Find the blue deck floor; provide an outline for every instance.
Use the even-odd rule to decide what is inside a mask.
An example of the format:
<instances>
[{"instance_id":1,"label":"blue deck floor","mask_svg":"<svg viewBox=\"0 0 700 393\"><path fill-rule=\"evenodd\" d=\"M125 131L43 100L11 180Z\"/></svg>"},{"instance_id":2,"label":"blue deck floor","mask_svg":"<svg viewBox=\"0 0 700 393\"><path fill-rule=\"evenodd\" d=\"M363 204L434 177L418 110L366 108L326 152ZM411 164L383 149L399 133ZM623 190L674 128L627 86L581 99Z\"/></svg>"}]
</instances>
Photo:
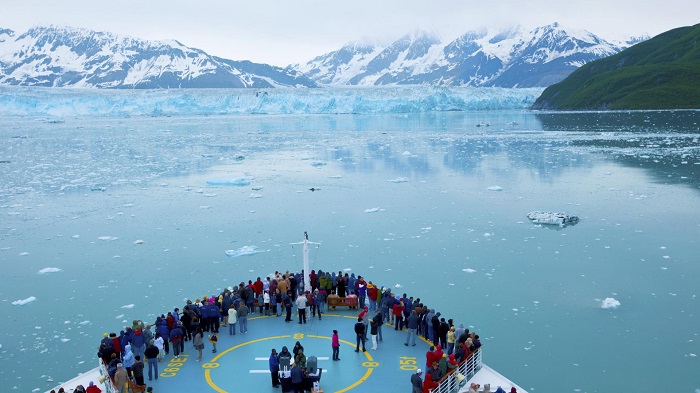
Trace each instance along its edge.
<instances>
[{"instance_id":1,"label":"blue deck floor","mask_svg":"<svg viewBox=\"0 0 700 393\"><path fill-rule=\"evenodd\" d=\"M320 385L327 392L361 392L378 389L384 392L404 392L410 389L410 377L417 367L425 369L425 354L429 346L428 342L421 339L416 340L416 346L405 346L406 331L396 332L391 324L383 325L383 340L375 351L371 350L371 339L366 344L367 352L355 352L355 335L353 329L358 310L339 310L331 310L321 319L308 319L306 324L298 324L295 314L292 323L284 323L284 317L270 317L255 315L249 317L247 334L228 335L228 327L221 327L217 346L218 352L213 354L205 332L205 346L202 362L194 362L199 355L190 342L186 342L184 356L174 360L171 352L160 365L160 374L158 380L146 381L154 392L218 392L223 393L280 392L280 388L273 388L267 361L273 347L279 352L284 345L291 351L296 341L300 341L304 348L306 356L317 356L318 367L323 369ZM338 330L341 343L340 352L340 361L332 361L331 338L333 329Z\"/></svg>"}]
</instances>

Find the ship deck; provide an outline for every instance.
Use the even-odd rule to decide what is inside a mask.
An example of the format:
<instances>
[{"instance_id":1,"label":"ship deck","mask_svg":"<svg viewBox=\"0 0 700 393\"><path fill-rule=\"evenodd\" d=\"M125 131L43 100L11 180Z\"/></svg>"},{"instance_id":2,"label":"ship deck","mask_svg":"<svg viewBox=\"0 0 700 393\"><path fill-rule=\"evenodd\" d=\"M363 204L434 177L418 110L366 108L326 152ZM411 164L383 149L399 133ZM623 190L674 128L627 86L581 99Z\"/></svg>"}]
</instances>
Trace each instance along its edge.
<instances>
[{"instance_id":1,"label":"ship deck","mask_svg":"<svg viewBox=\"0 0 700 393\"><path fill-rule=\"evenodd\" d=\"M248 318L248 334L240 334L238 325L236 335L229 335L229 328L223 326L219 329L218 352L214 353L205 333L205 346L201 362L196 362L199 353L194 349L191 341L185 343L185 350L178 360L174 358L172 350L159 365L159 378L148 381L147 364L144 372L146 384L156 392L214 392L223 393L282 392L281 388L273 388L268 363L272 348L279 352L285 345L291 352L297 340L301 343L307 356L317 356L318 366L322 371L320 386L324 392L363 392L378 389L384 392L404 392L410 389L410 378L417 368L425 369L425 355L431 344L420 336L416 340L416 346L405 346L406 331L395 332L393 325L387 323L383 327L383 341L379 343L377 350L371 350L371 339L366 342L366 352L355 352L355 336L353 328L359 311L340 308L323 313L323 320L308 318L306 324L299 324L295 314L291 323L284 323L284 317L252 315ZM498 385L509 391L511 386L518 388L518 392L525 391L487 365L469 379L481 384L490 383L494 391ZM87 386L88 380L98 383L99 369L95 369L61 385L70 393L79 383ZM338 330L340 339L340 361L332 361L331 338L333 329ZM110 392L109 387L99 384L104 392Z\"/></svg>"}]
</instances>

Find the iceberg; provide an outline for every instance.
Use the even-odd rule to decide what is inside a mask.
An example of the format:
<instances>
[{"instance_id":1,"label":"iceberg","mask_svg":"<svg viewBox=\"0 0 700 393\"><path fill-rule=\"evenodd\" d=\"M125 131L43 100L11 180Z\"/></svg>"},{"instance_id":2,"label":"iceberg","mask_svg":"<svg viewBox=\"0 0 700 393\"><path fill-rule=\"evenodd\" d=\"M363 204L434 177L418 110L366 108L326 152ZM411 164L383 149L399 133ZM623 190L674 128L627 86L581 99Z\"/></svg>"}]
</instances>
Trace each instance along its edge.
<instances>
[{"instance_id":1,"label":"iceberg","mask_svg":"<svg viewBox=\"0 0 700 393\"><path fill-rule=\"evenodd\" d=\"M602 303L601 308L606 309L614 309L622 305L621 304L620 302L613 298L607 298L602 301Z\"/></svg>"},{"instance_id":2,"label":"iceberg","mask_svg":"<svg viewBox=\"0 0 700 393\"><path fill-rule=\"evenodd\" d=\"M20 306L33 302L37 300L37 298L33 296L31 296L25 299L14 301L13 300L12 305Z\"/></svg>"},{"instance_id":3,"label":"iceberg","mask_svg":"<svg viewBox=\"0 0 700 393\"><path fill-rule=\"evenodd\" d=\"M249 255L253 255L259 253L258 248L257 246L244 246L240 248L235 250L227 250L226 249L225 254L230 257L236 257Z\"/></svg>"},{"instance_id":4,"label":"iceberg","mask_svg":"<svg viewBox=\"0 0 700 393\"><path fill-rule=\"evenodd\" d=\"M527 214L528 219L532 222L536 224L555 225L562 227L569 225L574 225L579 222L579 217L574 215L568 215L564 213L555 213L538 211L534 211Z\"/></svg>"},{"instance_id":5,"label":"iceberg","mask_svg":"<svg viewBox=\"0 0 700 393\"><path fill-rule=\"evenodd\" d=\"M0 116L27 116L61 118L77 116L82 117L132 117L145 116L154 117L177 116L269 114L366 114L389 113L418 113L456 111L528 109L540 95L544 88L491 88L412 86L388 86L368 88L356 87L305 89L283 88L265 89L265 94L260 94L261 89L155 89L151 90L79 89L54 89L14 86L1 86L0 91Z\"/></svg>"},{"instance_id":6,"label":"iceberg","mask_svg":"<svg viewBox=\"0 0 700 393\"><path fill-rule=\"evenodd\" d=\"M62 269L54 267L48 267L38 271L38 274L54 273L63 271L62 270Z\"/></svg>"}]
</instances>

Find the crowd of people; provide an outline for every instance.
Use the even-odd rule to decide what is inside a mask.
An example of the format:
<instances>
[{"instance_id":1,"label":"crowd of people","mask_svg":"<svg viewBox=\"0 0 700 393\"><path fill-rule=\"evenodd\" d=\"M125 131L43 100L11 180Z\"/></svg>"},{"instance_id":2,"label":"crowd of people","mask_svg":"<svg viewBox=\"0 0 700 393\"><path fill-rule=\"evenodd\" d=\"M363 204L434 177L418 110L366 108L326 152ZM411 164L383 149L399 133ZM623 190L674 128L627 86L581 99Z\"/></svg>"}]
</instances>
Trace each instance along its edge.
<instances>
[{"instance_id":1,"label":"crowd of people","mask_svg":"<svg viewBox=\"0 0 700 393\"><path fill-rule=\"evenodd\" d=\"M354 328L357 343L355 351L366 351L365 342L371 338L371 350L376 350L383 340L382 327L387 323L392 325L397 332L406 329L405 346L414 346L419 335L433 344L426 355L426 377L421 379L422 370L411 377L414 391L428 391L425 387L435 384L481 346L480 337L461 324L455 326L452 319L447 319L439 312L406 293L400 295L352 273L314 271L309 272L310 288L304 288L303 273L275 272L274 277L257 278L223 290L219 294L202 296L186 302L182 309L175 308L160 315L150 325L136 319L119 333L104 334L98 353L118 391L126 393L126 386L144 386L144 369L148 364L148 380L158 379L158 365L171 350L176 360L185 349L185 342L192 341L193 348L199 352L196 361L201 361L205 335L209 335L208 339L215 354L220 329L231 335L248 333L248 317L256 314L283 317L285 323L292 323L292 307L296 305L299 324L305 324L309 318L322 318L328 297L357 297L359 312ZM283 362L287 352L285 346L279 354L274 348L269 361L273 387L281 383L276 377L281 357ZM299 351L295 345L292 365L299 365L299 370L291 373L292 380L296 382L305 371L303 348ZM339 341L335 330L331 342L334 361L339 361ZM420 379L420 390L415 390ZM303 356L297 361L298 352Z\"/></svg>"}]
</instances>

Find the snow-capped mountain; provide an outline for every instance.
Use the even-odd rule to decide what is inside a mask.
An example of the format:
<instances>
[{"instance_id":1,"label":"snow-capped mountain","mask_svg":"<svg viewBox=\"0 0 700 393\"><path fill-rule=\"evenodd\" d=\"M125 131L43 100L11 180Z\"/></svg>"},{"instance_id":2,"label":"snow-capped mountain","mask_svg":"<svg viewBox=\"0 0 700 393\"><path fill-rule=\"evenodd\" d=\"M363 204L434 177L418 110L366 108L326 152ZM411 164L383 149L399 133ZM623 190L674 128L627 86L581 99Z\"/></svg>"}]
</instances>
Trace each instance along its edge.
<instances>
[{"instance_id":1,"label":"snow-capped mountain","mask_svg":"<svg viewBox=\"0 0 700 393\"><path fill-rule=\"evenodd\" d=\"M556 23L527 31L519 27L498 31L471 31L450 42L442 42L431 34L420 32L407 35L387 46L348 44L339 50L317 57L305 64L290 66L322 84L339 85L372 85L419 84L453 86L534 87L544 87L560 81L580 66L594 60L612 55L627 47L623 44L610 43L586 31L566 29Z\"/></svg>"},{"instance_id":2,"label":"snow-capped mountain","mask_svg":"<svg viewBox=\"0 0 700 393\"><path fill-rule=\"evenodd\" d=\"M194 87L205 88L276 87L281 86L302 87L316 87L316 83L296 71L248 61L235 61L212 56L201 50L188 47L177 41L148 41L108 33L74 28L52 27L35 27L20 35L9 29L0 29L0 84L55 87L145 88L163 88Z\"/></svg>"}]
</instances>

